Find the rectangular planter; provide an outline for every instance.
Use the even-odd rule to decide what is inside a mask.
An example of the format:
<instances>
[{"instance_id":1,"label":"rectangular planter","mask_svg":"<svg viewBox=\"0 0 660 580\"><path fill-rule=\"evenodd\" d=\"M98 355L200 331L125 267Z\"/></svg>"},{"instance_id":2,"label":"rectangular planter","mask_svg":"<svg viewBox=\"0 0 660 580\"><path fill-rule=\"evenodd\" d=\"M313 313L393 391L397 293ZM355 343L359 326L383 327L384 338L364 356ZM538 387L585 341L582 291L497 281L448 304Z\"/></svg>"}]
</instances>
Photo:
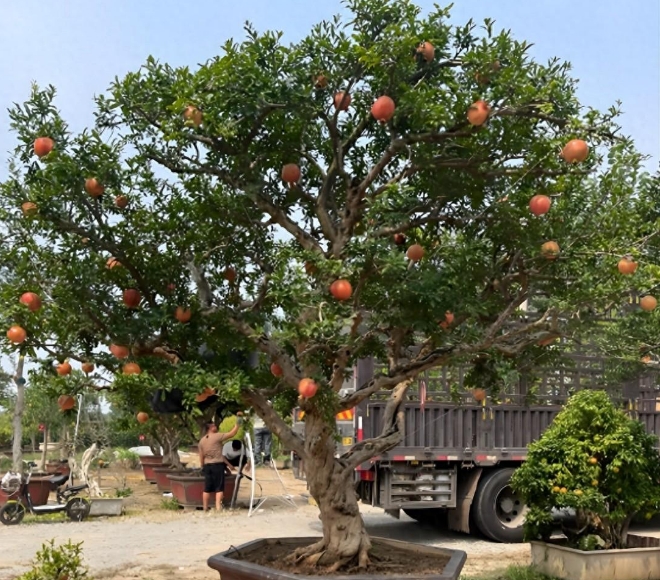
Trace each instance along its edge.
<instances>
[{"instance_id":1,"label":"rectangular planter","mask_svg":"<svg viewBox=\"0 0 660 580\"><path fill-rule=\"evenodd\" d=\"M183 508L203 508L202 495L204 488L204 476L195 474L176 473L168 475L173 496ZM223 501L223 505L229 505L233 494L235 483L235 474L227 474L225 477L225 483ZM215 501L213 498L211 504L213 507Z\"/></svg>"},{"instance_id":2,"label":"rectangular planter","mask_svg":"<svg viewBox=\"0 0 660 580\"><path fill-rule=\"evenodd\" d=\"M46 477L34 476L30 479L29 488L33 503L34 506L42 506L48 503L51 487L50 476ZM0 489L0 507L6 503L10 499L17 499L17 493L10 496ZM0 479L3 477L0 474Z\"/></svg>"},{"instance_id":3,"label":"rectangular planter","mask_svg":"<svg viewBox=\"0 0 660 580\"><path fill-rule=\"evenodd\" d=\"M540 572L549 576L564 580L660 580L660 547L634 548L618 550L582 551L558 545L541 542L531 542L532 565Z\"/></svg>"},{"instance_id":4,"label":"rectangular planter","mask_svg":"<svg viewBox=\"0 0 660 580\"><path fill-rule=\"evenodd\" d=\"M123 498L96 498L91 500L90 512L89 516L120 516L123 512Z\"/></svg>"},{"instance_id":5,"label":"rectangular planter","mask_svg":"<svg viewBox=\"0 0 660 580\"><path fill-rule=\"evenodd\" d=\"M230 549L210 557L207 562L209 567L219 572L221 580L321 580L321 576L306 576L284 572L242 560L240 556L261 551L267 544L280 543L286 545L293 552L296 548L312 544L321 538L306 538L296 537L294 538L272 538L256 540ZM450 557L442 572L420 576L406 575L404 580L457 580L468 556L464 551L427 546L383 538L371 537L372 543L401 550L409 551L411 560L418 554L435 555L443 559ZM346 575L327 577L333 580L403 580L402 576L386 575L358 574L347 576Z\"/></svg>"},{"instance_id":6,"label":"rectangular planter","mask_svg":"<svg viewBox=\"0 0 660 580\"><path fill-rule=\"evenodd\" d=\"M163 466L163 456L151 456L140 456L140 462L145 476L145 480L151 483L156 483L156 478L155 474L153 470L155 466Z\"/></svg>"}]
</instances>

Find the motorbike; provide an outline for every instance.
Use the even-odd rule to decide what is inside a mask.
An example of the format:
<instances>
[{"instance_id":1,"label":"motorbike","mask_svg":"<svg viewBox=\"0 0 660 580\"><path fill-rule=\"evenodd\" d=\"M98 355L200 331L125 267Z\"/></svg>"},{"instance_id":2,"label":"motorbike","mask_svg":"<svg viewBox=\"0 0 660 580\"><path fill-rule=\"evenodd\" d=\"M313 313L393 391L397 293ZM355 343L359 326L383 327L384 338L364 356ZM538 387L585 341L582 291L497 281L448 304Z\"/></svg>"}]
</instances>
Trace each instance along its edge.
<instances>
[{"instance_id":1,"label":"motorbike","mask_svg":"<svg viewBox=\"0 0 660 580\"><path fill-rule=\"evenodd\" d=\"M89 515L91 503L86 499L77 495L88 488L88 484L70 485L63 487L69 478L69 475L57 475L49 477L49 482L56 495L56 503L50 503L40 506L33 505L29 489L29 485L36 463L29 461L27 475L7 474L3 479L2 488L11 498L0 510L0 522L5 525L15 525L20 524L27 512L36 516L61 512L65 512L67 517L72 521L80 522Z\"/></svg>"}]
</instances>

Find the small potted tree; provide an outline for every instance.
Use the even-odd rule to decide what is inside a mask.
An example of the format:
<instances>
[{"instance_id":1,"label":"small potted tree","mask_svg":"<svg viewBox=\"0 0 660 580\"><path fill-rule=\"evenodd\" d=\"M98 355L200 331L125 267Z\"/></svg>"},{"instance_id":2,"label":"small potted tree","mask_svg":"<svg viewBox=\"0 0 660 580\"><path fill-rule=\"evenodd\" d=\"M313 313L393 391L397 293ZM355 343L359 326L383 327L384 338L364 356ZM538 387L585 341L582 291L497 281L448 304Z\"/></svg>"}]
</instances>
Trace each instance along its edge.
<instances>
[{"instance_id":1,"label":"small potted tree","mask_svg":"<svg viewBox=\"0 0 660 580\"><path fill-rule=\"evenodd\" d=\"M541 572L561 579L578 580L597 578L604 580L634 580L640 578L660 578L660 545L654 548L634 548L629 533L630 524L638 513L649 520L660 508L660 456L655 448L656 438L646 433L643 425L615 407L606 392L585 390L573 395L566 406L540 440L530 445L528 459L515 473L512 480L513 487L525 497L529 511L526 516L525 531L528 539L532 541L532 562ZM575 520L562 523L560 528L566 538L560 540L551 540L554 525L551 510L567 508L575 512Z\"/></svg>"}]
</instances>

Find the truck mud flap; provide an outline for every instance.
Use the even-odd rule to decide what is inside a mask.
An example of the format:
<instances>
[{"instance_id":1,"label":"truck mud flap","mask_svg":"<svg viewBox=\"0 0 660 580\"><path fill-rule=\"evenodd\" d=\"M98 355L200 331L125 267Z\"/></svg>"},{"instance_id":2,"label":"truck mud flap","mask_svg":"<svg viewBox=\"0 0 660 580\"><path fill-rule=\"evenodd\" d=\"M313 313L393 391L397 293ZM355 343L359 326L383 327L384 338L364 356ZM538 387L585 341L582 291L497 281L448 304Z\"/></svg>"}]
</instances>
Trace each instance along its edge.
<instances>
[{"instance_id":1,"label":"truck mud flap","mask_svg":"<svg viewBox=\"0 0 660 580\"><path fill-rule=\"evenodd\" d=\"M478 485L482 472L482 468L475 468L462 471L458 483L457 489L456 508L448 510L448 526L450 530L470 534L470 510Z\"/></svg>"}]
</instances>

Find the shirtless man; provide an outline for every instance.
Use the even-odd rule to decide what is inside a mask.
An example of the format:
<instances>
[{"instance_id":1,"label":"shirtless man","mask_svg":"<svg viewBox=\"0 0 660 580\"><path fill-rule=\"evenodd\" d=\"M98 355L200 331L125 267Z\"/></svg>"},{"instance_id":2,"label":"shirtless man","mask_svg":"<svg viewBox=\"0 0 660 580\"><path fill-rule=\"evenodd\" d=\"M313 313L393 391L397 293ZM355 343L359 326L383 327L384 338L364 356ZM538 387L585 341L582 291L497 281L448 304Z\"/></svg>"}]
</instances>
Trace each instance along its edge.
<instances>
[{"instance_id":1,"label":"shirtless man","mask_svg":"<svg viewBox=\"0 0 660 580\"><path fill-rule=\"evenodd\" d=\"M215 494L217 512L221 510L224 491L225 475L225 467L228 463L223 456L223 443L235 436L243 422L242 416L238 416L235 426L228 433L219 433L215 423L207 423L207 434L200 440L198 447L200 462L205 478L205 485L202 498L204 511L208 511L210 496Z\"/></svg>"}]
</instances>

